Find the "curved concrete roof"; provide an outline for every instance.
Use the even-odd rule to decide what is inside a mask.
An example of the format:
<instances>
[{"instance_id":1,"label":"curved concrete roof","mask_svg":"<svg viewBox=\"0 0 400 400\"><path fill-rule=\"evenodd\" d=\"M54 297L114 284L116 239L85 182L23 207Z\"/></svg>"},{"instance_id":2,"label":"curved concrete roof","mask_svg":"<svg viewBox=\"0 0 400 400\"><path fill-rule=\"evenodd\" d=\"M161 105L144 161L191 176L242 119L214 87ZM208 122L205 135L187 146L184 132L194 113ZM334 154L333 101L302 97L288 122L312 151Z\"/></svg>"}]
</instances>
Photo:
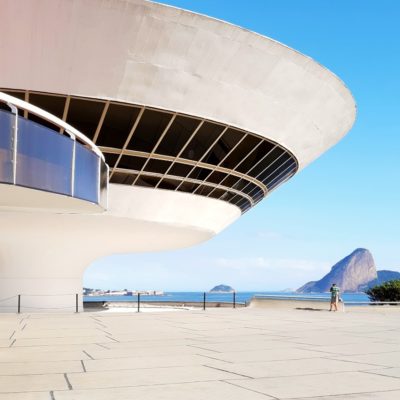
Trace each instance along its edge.
<instances>
[{"instance_id":1,"label":"curved concrete roof","mask_svg":"<svg viewBox=\"0 0 400 400\"><path fill-rule=\"evenodd\" d=\"M356 112L355 102L350 92L336 76L313 60L271 39L221 21L179 9L142 0L41 0L25 2L3 0L0 18L1 57L0 70L0 87L41 91L107 99L152 106L199 116L226 123L256 133L280 143L294 153L302 168L343 137L353 125Z\"/></svg>"}]
</instances>

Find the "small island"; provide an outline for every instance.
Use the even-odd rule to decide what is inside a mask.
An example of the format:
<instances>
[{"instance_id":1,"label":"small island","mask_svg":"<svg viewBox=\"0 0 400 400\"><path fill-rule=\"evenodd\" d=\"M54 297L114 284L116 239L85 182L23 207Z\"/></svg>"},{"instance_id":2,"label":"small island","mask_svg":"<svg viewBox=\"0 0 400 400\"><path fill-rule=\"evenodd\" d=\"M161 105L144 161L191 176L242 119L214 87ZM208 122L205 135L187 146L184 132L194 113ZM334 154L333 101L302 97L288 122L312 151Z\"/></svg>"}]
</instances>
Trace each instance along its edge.
<instances>
[{"instance_id":1,"label":"small island","mask_svg":"<svg viewBox=\"0 0 400 400\"><path fill-rule=\"evenodd\" d=\"M216 286L210 290L210 293L232 293L236 291L230 286L222 284Z\"/></svg>"}]
</instances>

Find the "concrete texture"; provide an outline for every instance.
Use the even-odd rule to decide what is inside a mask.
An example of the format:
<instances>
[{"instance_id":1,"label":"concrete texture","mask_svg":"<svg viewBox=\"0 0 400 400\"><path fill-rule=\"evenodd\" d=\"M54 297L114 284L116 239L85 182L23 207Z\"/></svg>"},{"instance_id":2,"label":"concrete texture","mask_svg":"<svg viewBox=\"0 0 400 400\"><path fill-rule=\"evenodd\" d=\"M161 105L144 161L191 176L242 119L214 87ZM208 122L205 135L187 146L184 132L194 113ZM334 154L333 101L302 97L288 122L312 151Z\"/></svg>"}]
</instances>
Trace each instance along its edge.
<instances>
[{"instance_id":1,"label":"concrete texture","mask_svg":"<svg viewBox=\"0 0 400 400\"><path fill-rule=\"evenodd\" d=\"M224 123L258 134L279 143L293 152L302 168L340 140L350 129L355 119L356 109L351 93L337 77L314 60L271 39L225 22L176 8L141 0L47 0L25 1L3 0L0 18L0 35L2 39L0 73L0 87L38 91L112 100L155 107L197 116Z\"/></svg>"},{"instance_id":2,"label":"concrete texture","mask_svg":"<svg viewBox=\"0 0 400 400\"><path fill-rule=\"evenodd\" d=\"M241 216L240 209L224 201L181 192L127 185L109 184L109 209L101 214L74 214L58 212L51 206L46 211L47 203L42 204L43 209L40 213L35 209L27 210L17 207L4 210L0 201L1 226L0 233L0 299L9 298L4 302L0 302L0 312L13 311L17 308L18 295L20 293L22 312L75 311L75 293L82 293L82 277L85 269L96 259L114 254L168 250L191 246L205 241L211 238ZM19 194L27 199L36 191L25 187ZM2 198L3 188L10 185L0 185L0 199ZM79 308L82 309L82 299L79 295ZM20 251L22 242L25 250ZM81 244L77 251L77 243Z\"/></svg>"},{"instance_id":3,"label":"concrete texture","mask_svg":"<svg viewBox=\"0 0 400 400\"><path fill-rule=\"evenodd\" d=\"M390 400L400 398L400 327L399 310L394 307L349 309L346 313L321 311L257 309L216 309L161 313L109 313L105 312L72 314L0 314L0 400L50 400L123 399L127 398L190 400L230 398L251 400L272 399L327 399L333 398L351 400L378 399Z\"/></svg>"}]
</instances>

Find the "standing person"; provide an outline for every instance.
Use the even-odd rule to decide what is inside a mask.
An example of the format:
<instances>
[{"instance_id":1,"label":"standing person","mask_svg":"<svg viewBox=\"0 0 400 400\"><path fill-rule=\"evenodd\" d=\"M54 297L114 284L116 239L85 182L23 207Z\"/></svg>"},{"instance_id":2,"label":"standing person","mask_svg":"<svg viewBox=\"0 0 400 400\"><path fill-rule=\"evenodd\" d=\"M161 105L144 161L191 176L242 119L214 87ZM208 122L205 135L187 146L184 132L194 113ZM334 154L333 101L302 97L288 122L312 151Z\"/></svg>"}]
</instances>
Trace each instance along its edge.
<instances>
[{"instance_id":1,"label":"standing person","mask_svg":"<svg viewBox=\"0 0 400 400\"><path fill-rule=\"evenodd\" d=\"M339 299L339 296L340 290L338 286L336 286L336 283L333 283L330 289L331 297L330 306L330 310L328 311L332 311L332 308L334 308L334 311L337 311L337 307Z\"/></svg>"}]
</instances>

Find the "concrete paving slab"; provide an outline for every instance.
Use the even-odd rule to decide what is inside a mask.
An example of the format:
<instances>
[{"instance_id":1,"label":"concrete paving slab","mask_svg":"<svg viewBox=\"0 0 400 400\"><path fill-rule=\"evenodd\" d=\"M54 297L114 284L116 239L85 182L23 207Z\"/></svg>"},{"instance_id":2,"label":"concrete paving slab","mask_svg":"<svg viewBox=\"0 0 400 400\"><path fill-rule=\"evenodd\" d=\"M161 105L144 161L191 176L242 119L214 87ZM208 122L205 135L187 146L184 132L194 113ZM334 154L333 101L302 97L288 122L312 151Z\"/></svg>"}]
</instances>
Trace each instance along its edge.
<instances>
[{"instance_id":1,"label":"concrete paving slab","mask_svg":"<svg viewBox=\"0 0 400 400\"><path fill-rule=\"evenodd\" d=\"M234 386L228 383L216 381L217 382L202 382L168 385L139 387L119 388L69 391L59 392L54 392L55 400L95 400L126 399L157 400L219 400L223 399L238 400L263 400L274 399L271 397Z\"/></svg>"},{"instance_id":2,"label":"concrete paving slab","mask_svg":"<svg viewBox=\"0 0 400 400\"><path fill-rule=\"evenodd\" d=\"M228 361L236 363L239 362L250 362L269 361L273 361L297 359L307 359L325 356L329 356L329 353L315 351L311 349L309 350L289 347L289 348L281 347L283 348L264 349L247 351L237 352L223 352L219 353L219 358Z\"/></svg>"},{"instance_id":3,"label":"concrete paving slab","mask_svg":"<svg viewBox=\"0 0 400 400\"><path fill-rule=\"evenodd\" d=\"M69 380L74 390L81 389L105 388L118 387L140 386L147 385L159 385L171 383L180 383L229 379L236 379L239 377L232 373L222 371L202 366L186 366L184 367L177 367L155 368L130 370L91 372L76 374L68 374Z\"/></svg>"},{"instance_id":4,"label":"concrete paving slab","mask_svg":"<svg viewBox=\"0 0 400 400\"><path fill-rule=\"evenodd\" d=\"M390 390L400 390L400 379L387 377L359 372L346 372L342 373L334 373L273 378L264 378L240 381L236 380L234 384L281 399L309 397L324 396L341 396L345 394L363 393Z\"/></svg>"},{"instance_id":5,"label":"concrete paving slab","mask_svg":"<svg viewBox=\"0 0 400 400\"><path fill-rule=\"evenodd\" d=\"M366 354L347 356L335 356L329 357L334 359L354 362L365 363L378 366L395 367L400 367L400 352L391 352L389 353L380 353Z\"/></svg>"},{"instance_id":6,"label":"concrete paving slab","mask_svg":"<svg viewBox=\"0 0 400 400\"><path fill-rule=\"evenodd\" d=\"M172 357L168 355L148 357L144 356L138 357L130 357L113 359L88 360L84 362L87 372L102 371L132 370L139 369L144 369L162 367L175 367L184 366L203 365L208 361L203 357L192 354L185 355L177 354Z\"/></svg>"},{"instance_id":7,"label":"concrete paving slab","mask_svg":"<svg viewBox=\"0 0 400 400\"><path fill-rule=\"evenodd\" d=\"M0 348L5 348L9 347L12 342L12 339L0 339ZM11 337L11 332L10 335Z\"/></svg>"},{"instance_id":8,"label":"concrete paving slab","mask_svg":"<svg viewBox=\"0 0 400 400\"><path fill-rule=\"evenodd\" d=\"M70 337L37 338L31 339L27 338L17 339L14 346L17 347L40 346L53 345L57 345L80 344L103 343L107 343L113 340L105 335L100 336Z\"/></svg>"},{"instance_id":9,"label":"concrete paving slab","mask_svg":"<svg viewBox=\"0 0 400 400\"><path fill-rule=\"evenodd\" d=\"M227 396L232 399L287 398L311 398L368 399L397 399L399 392L400 347L396 338L400 337L400 318L393 313L350 311L346 313L316 313L296 310L250 309L210 309L205 312L196 310L181 312L108 315L104 313L0 315L1 340L9 341L11 347L0 347L0 400L52 399L50 391L55 399L93 399L128 398L210 400ZM385 375L389 370L393 376Z\"/></svg>"},{"instance_id":10,"label":"concrete paving slab","mask_svg":"<svg viewBox=\"0 0 400 400\"><path fill-rule=\"evenodd\" d=\"M213 366L221 368L228 371L254 378L273 377L279 377L303 375L317 375L327 373L333 373L357 371L364 371L373 370L377 368L368 364L346 362L321 358L312 358L305 361L304 359L296 360L290 360L263 362L251 362L226 364L219 362L214 362Z\"/></svg>"},{"instance_id":11,"label":"concrete paving slab","mask_svg":"<svg viewBox=\"0 0 400 400\"><path fill-rule=\"evenodd\" d=\"M400 397L400 391L395 390L393 391L372 392L366 393L351 394L345 395L341 394L340 397L336 396L335 397L341 400L398 400ZM319 397L308 397L306 398L302 397L301 400L332 400L332 396L321 396L323 397L317 396ZM298 396L297 398L292 398L287 400L299 400Z\"/></svg>"},{"instance_id":12,"label":"concrete paving slab","mask_svg":"<svg viewBox=\"0 0 400 400\"><path fill-rule=\"evenodd\" d=\"M392 344L380 343L372 341L369 341L370 344L373 343L373 346L366 346L366 343L340 344L331 345L327 346L318 346L318 351L323 351L327 353L336 354L347 355L366 354L366 353L370 354L379 353L396 352L400 351L400 346L396 344ZM303 346L298 346L299 348L303 348Z\"/></svg>"},{"instance_id":13,"label":"concrete paving slab","mask_svg":"<svg viewBox=\"0 0 400 400\"><path fill-rule=\"evenodd\" d=\"M42 375L30 375L8 376L0 376L0 393L25 392L45 391L56 390L67 390L68 386L63 374L44 374Z\"/></svg>"},{"instance_id":14,"label":"concrete paving slab","mask_svg":"<svg viewBox=\"0 0 400 400\"><path fill-rule=\"evenodd\" d=\"M29 352L14 352L10 351L6 353L0 352L0 363L19 362L33 362L54 361L58 361L81 360L90 359L90 357L82 351L72 351L47 352L40 353L36 352L34 353L27 351Z\"/></svg>"},{"instance_id":15,"label":"concrete paving slab","mask_svg":"<svg viewBox=\"0 0 400 400\"><path fill-rule=\"evenodd\" d=\"M233 341L226 343L220 343L222 342L214 343L206 342L191 344L194 346L200 346L204 349L221 353L228 352L237 352L250 351L254 350L258 351L261 349L266 350L270 349L285 348L296 348L296 344L290 343L286 343L285 341L276 339L277 340L267 340L262 338L256 341Z\"/></svg>"},{"instance_id":16,"label":"concrete paving slab","mask_svg":"<svg viewBox=\"0 0 400 400\"><path fill-rule=\"evenodd\" d=\"M22 362L10 363L0 362L0 376L18 375L43 374L65 373L68 372L82 372L82 365L81 361L52 361L48 362L44 361L38 362Z\"/></svg>"},{"instance_id":17,"label":"concrete paving slab","mask_svg":"<svg viewBox=\"0 0 400 400\"><path fill-rule=\"evenodd\" d=\"M376 368L370 371L368 371L372 374L376 374L378 375L391 377L400 378L400 368L380 368L378 369Z\"/></svg>"},{"instance_id":18,"label":"concrete paving slab","mask_svg":"<svg viewBox=\"0 0 400 400\"><path fill-rule=\"evenodd\" d=\"M51 398L49 392L32 392L28 393L17 393L1 394L0 392L0 400L50 400Z\"/></svg>"}]
</instances>

